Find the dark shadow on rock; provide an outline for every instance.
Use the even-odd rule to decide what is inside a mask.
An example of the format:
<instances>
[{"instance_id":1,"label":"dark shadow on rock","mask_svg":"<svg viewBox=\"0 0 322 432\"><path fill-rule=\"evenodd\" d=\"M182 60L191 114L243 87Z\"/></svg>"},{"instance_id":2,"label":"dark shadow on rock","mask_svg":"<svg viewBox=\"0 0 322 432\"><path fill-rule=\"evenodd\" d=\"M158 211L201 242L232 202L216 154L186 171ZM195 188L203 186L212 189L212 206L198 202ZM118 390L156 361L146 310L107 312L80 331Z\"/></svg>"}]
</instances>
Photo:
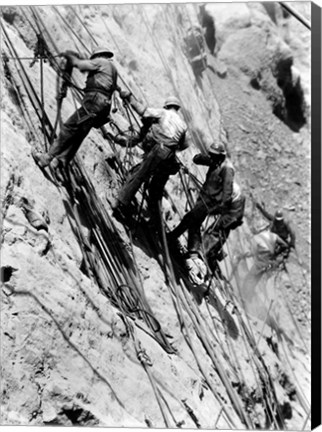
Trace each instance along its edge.
<instances>
[{"instance_id":1,"label":"dark shadow on rock","mask_svg":"<svg viewBox=\"0 0 322 432\"><path fill-rule=\"evenodd\" d=\"M204 35L207 46L211 54L214 55L217 41L216 40L216 32L215 23L214 19L206 9L206 5L200 5L199 8L199 19L202 27L206 29Z\"/></svg>"}]
</instances>

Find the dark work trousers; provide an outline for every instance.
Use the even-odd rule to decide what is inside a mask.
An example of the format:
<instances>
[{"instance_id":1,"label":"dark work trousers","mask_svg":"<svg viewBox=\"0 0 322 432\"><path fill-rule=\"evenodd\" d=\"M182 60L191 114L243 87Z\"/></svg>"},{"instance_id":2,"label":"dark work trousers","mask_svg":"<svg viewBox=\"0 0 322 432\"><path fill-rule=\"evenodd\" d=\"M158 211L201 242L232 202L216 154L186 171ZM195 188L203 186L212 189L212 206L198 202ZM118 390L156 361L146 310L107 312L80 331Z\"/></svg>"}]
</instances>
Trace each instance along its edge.
<instances>
[{"instance_id":1,"label":"dark work trousers","mask_svg":"<svg viewBox=\"0 0 322 432\"><path fill-rule=\"evenodd\" d=\"M204 246L208 261L211 262L214 258L215 260L218 253L223 246L227 239L231 231L241 225L244 213L245 205L245 198L242 194L240 197L230 204L230 207L225 214L221 215L218 221L217 221L208 228L204 235Z\"/></svg>"},{"instance_id":2,"label":"dark work trousers","mask_svg":"<svg viewBox=\"0 0 322 432\"><path fill-rule=\"evenodd\" d=\"M103 125L107 120L111 106L109 98L101 93L97 92L91 92L86 94L82 102L82 106L75 111L62 126L58 137L49 149L48 154L60 160L65 166L73 159L81 144L90 131L92 127L98 127Z\"/></svg>"},{"instance_id":3,"label":"dark work trousers","mask_svg":"<svg viewBox=\"0 0 322 432\"><path fill-rule=\"evenodd\" d=\"M175 151L171 148L157 144L156 144L149 153L144 155L144 159L137 168L129 176L125 184L119 192L118 201L126 206L129 205L142 184L151 178L149 186L149 204L155 205L158 200L162 197L162 192L170 174L167 166L172 166L175 155Z\"/></svg>"},{"instance_id":4,"label":"dark work trousers","mask_svg":"<svg viewBox=\"0 0 322 432\"><path fill-rule=\"evenodd\" d=\"M211 204L198 198L194 208L185 215L179 225L171 232L171 236L177 238L181 235L188 229L188 251L199 251L201 246L201 226L203 222L206 218L208 214L214 215L218 214L218 209L220 205L220 202L212 202Z\"/></svg>"}]
</instances>

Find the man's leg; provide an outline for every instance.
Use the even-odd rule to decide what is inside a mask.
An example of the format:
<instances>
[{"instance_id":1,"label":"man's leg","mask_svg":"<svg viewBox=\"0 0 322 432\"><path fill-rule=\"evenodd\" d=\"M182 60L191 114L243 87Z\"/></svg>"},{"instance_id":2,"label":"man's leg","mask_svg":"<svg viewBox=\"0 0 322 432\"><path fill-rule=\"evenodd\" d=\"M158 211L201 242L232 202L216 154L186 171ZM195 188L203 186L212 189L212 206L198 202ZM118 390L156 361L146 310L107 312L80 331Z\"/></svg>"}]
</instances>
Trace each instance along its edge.
<instances>
[{"instance_id":1,"label":"man's leg","mask_svg":"<svg viewBox=\"0 0 322 432\"><path fill-rule=\"evenodd\" d=\"M118 197L118 201L125 206L129 205L142 184L142 183L148 179L162 161L167 158L169 154L172 150L166 149L168 148L162 149L160 146L156 145L146 156L138 168L134 173L130 175L125 184L120 191Z\"/></svg>"},{"instance_id":2,"label":"man's leg","mask_svg":"<svg viewBox=\"0 0 322 432\"><path fill-rule=\"evenodd\" d=\"M162 199L165 186L170 176L170 175L174 175L180 170L180 166L175 157L175 152L169 153L168 158L164 159L158 166L150 181L148 189L148 197L147 199L151 217L152 219L158 215L158 202Z\"/></svg>"},{"instance_id":3,"label":"man's leg","mask_svg":"<svg viewBox=\"0 0 322 432\"><path fill-rule=\"evenodd\" d=\"M81 107L73 113L63 125L61 129L58 137L50 147L48 153L35 153L34 157L39 165L43 167L48 166L55 157L64 165L70 161L77 151L80 145L89 132L92 126L93 120L92 118L88 118L79 125L79 120L85 116L86 114L83 108Z\"/></svg>"},{"instance_id":4,"label":"man's leg","mask_svg":"<svg viewBox=\"0 0 322 432\"><path fill-rule=\"evenodd\" d=\"M58 137L51 146L47 154L37 154L38 163L42 166L47 166L55 158L61 162L63 166L69 163L74 157L83 141L97 121L97 116L102 117L107 117L110 111L110 102L104 95L97 93L92 93L90 94L86 94L82 103L82 106L75 111L62 126Z\"/></svg>"},{"instance_id":5,"label":"man's leg","mask_svg":"<svg viewBox=\"0 0 322 432\"><path fill-rule=\"evenodd\" d=\"M198 202L193 209L187 213L185 215L179 225L170 233L169 237L173 239L180 237L187 229L189 229L189 233L188 248L201 241L200 236L200 227L202 223L206 217L208 213L207 207L203 204Z\"/></svg>"}]
</instances>

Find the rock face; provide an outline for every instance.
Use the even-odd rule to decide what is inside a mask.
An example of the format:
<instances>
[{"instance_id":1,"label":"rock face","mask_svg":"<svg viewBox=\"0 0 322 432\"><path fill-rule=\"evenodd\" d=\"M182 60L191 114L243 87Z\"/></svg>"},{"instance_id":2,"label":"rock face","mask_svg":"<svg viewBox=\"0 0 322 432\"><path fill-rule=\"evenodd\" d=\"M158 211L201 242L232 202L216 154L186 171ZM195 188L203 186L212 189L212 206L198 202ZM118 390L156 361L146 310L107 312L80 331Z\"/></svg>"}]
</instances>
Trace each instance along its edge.
<instances>
[{"instance_id":1,"label":"rock face","mask_svg":"<svg viewBox=\"0 0 322 432\"><path fill-rule=\"evenodd\" d=\"M51 7L1 7L3 24L6 34L2 40L3 70L1 77L1 189L3 221L1 243L1 400L1 425L35 425L244 429L262 428L310 429L310 215L310 39L307 30L291 16L285 16L277 3L270 7L260 3L230 4L211 3L204 6L183 4ZM152 106L161 106L164 98L172 94L180 95L194 144L178 157L201 182L206 172L191 163L193 155L219 140L227 145L247 201L244 224L231 234L225 250L228 255L220 265L222 273L229 282L221 279L213 284L214 296L198 304L194 295L172 277L171 271L152 247L147 231L141 228L133 238L113 217L110 204L116 196L122 181L121 171L140 161L141 150L135 147L131 153L103 138L99 130L92 129L79 150L72 186L56 187L36 166L31 155L32 148L45 149L42 127L21 79L23 67L40 99L43 95L44 107L51 123L56 119L56 72L49 61L43 62L31 62L37 42L36 33L40 31L54 55L68 48L86 55L97 45L107 44L113 49L123 88L125 82L135 95ZM295 224L298 251L289 260L286 271L274 275L267 283L266 309L276 321L255 314L246 316L239 289L253 259L244 257L250 246L251 235L265 223L253 204L253 199L265 202L269 212L281 208ZM187 30L205 16L212 23L203 27L211 53L207 51L207 68L197 81L182 47ZM164 218L169 229L175 226L188 207L178 174L170 177L162 205ZM120 126L129 124L120 100L116 99L112 117ZM63 120L73 111L75 102L70 88L62 108ZM310 3L293 3L309 20ZM75 81L81 88L84 84L84 75L74 70ZM196 197L196 186L190 182L191 196ZM264 288L259 286L259 296L264 295ZM14 57L22 57L22 67ZM214 23L215 35L209 34Z\"/></svg>"}]
</instances>

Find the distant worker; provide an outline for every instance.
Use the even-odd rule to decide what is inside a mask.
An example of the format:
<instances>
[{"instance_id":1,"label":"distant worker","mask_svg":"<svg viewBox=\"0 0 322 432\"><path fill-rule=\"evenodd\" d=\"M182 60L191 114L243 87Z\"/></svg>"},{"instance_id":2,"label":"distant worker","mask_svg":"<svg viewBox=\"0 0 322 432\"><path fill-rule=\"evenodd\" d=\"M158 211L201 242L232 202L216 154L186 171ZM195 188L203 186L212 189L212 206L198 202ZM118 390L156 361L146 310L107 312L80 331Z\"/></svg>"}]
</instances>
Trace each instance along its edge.
<instances>
[{"instance_id":1,"label":"distant worker","mask_svg":"<svg viewBox=\"0 0 322 432\"><path fill-rule=\"evenodd\" d=\"M132 107L140 116L144 126L132 142L133 145L137 144L141 139L144 152L143 161L129 175L117 198L117 202L114 208L114 214L117 219L126 219L131 216L130 203L143 183L149 180L148 191L148 203L152 218L156 216L158 212L158 202L162 197L163 191L166 183L170 175L179 172L179 164L176 160L176 152L186 149L189 145L189 140L187 136L187 126L185 122L178 113L181 107L179 100L173 96L166 99L163 108L156 108L148 107L136 100L130 92L120 92L121 98L128 101Z\"/></svg>"},{"instance_id":2,"label":"distant worker","mask_svg":"<svg viewBox=\"0 0 322 432\"><path fill-rule=\"evenodd\" d=\"M189 27L187 35L184 38L184 51L193 70L196 79L200 79L202 73L207 67L207 55L205 51L205 44L204 39L201 28L198 26L194 26L190 28Z\"/></svg>"},{"instance_id":3,"label":"distant worker","mask_svg":"<svg viewBox=\"0 0 322 432\"><path fill-rule=\"evenodd\" d=\"M223 144L212 144L209 149L207 154L198 154L193 158L193 162L199 165L209 166L205 181L193 209L186 214L178 226L167 235L170 242L176 239L188 229L188 253L200 252L201 248L201 225L208 215L225 215L229 213L234 196L234 180L235 170L231 162L226 156L226 151Z\"/></svg>"},{"instance_id":4,"label":"distant worker","mask_svg":"<svg viewBox=\"0 0 322 432\"><path fill-rule=\"evenodd\" d=\"M274 215L267 212L263 205L256 202L256 206L260 211L266 219L270 220L270 231L278 235L281 239L287 243L290 249L295 249L295 245L296 237L295 232L290 222L284 218L283 212L281 210L277 210Z\"/></svg>"},{"instance_id":5,"label":"distant worker","mask_svg":"<svg viewBox=\"0 0 322 432\"><path fill-rule=\"evenodd\" d=\"M212 17L206 9L206 5L200 5L199 9L199 13L201 25L205 30L205 40L211 54L214 55L215 48L216 44L216 34L214 18Z\"/></svg>"},{"instance_id":6,"label":"distant worker","mask_svg":"<svg viewBox=\"0 0 322 432\"><path fill-rule=\"evenodd\" d=\"M76 53L68 51L61 54L72 66L77 68L82 72L88 72L88 74L81 107L74 112L62 126L58 137L51 146L48 153L34 152L33 156L37 164L41 167L47 167L50 163L53 168L59 166L63 168L67 166L73 158L78 150L81 144L90 131L92 127L99 128L108 121L111 105L111 98L114 91L118 89L117 83L118 73L116 68L111 59L114 54L109 50L100 46L94 50L89 60L81 59L77 57Z\"/></svg>"}]
</instances>

